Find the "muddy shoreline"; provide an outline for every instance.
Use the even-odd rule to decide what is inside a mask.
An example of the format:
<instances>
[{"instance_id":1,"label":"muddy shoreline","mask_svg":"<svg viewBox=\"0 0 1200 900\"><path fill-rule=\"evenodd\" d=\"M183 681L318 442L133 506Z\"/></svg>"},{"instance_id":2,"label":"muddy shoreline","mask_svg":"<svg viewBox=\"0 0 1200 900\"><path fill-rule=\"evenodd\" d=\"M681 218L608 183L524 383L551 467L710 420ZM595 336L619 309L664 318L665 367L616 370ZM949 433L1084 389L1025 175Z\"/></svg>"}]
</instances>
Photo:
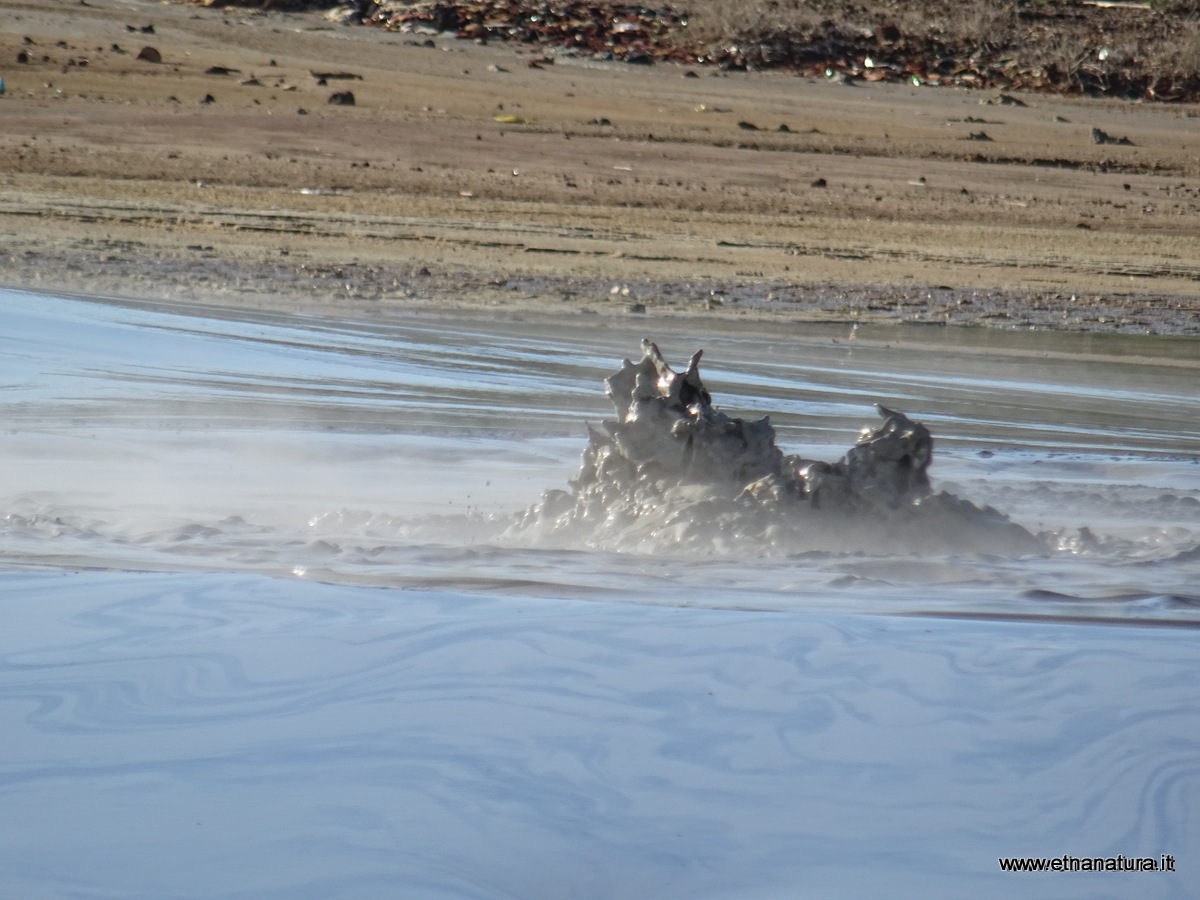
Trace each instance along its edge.
<instances>
[{"instance_id":1,"label":"muddy shoreline","mask_svg":"<svg viewBox=\"0 0 1200 900\"><path fill-rule=\"evenodd\" d=\"M305 311L384 315L417 309L485 309L504 313L882 322L1179 335L1200 335L1200 142L1189 107L879 84L841 84L777 73L689 73L684 67L550 60L523 49L331 24L318 14L225 10L100 0L66 10L51 0L20 0L0 31L0 60L25 50L31 62L3 67L5 132L0 138L0 282L12 287ZM1092 129L1129 140L1127 145L1095 143ZM143 42L160 52L160 64L137 58ZM330 104L330 95L349 88L356 105ZM332 72L355 76L331 82L313 75Z\"/></svg>"},{"instance_id":2,"label":"muddy shoreline","mask_svg":"<svg viewBox=\"0 0 1200 900\"><path fill-rule=\"evenodd\" d=\"M10 252L0 252L0 266L6 274L2 287L241 308L372 317L410 311L486 311L503 315L549 314L558 316L728 319L852 324L981 327L1088 333L1186 336L1200 334L1195 297L1135 295L1082 298L1015 290L851 285L802 286L757 281L700 283L543 276L505 278L478 273L435 273L426 268L367 266L357 263L291 266L224 259L196 248L197 259L157 260L152 265L135 253L111 253L101 256L30 251L18 259Z\"/></svg>"}]
</instances>

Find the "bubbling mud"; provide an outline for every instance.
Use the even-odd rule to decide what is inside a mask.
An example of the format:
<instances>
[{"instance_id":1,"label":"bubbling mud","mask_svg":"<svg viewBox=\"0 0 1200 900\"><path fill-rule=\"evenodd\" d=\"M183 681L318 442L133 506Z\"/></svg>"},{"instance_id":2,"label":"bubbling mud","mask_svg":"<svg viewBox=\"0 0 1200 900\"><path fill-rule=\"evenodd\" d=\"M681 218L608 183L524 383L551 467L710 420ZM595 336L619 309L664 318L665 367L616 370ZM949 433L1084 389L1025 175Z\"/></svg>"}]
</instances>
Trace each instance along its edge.
<instances>
[{"instance_id":1,"label":"bubbling mud","mask_svg":"<svg viewBox=\"0 0 1200 900\"><path fill-rule=\"evenodd\" d=\"M589 442L569 490L549 490L538 504L522 513L505 535L505 540L540 547L581 547L632 552L775 556L811 551L883 554L914 552L983 552L1014 557L1049 553L1048 538L1030 532L990 506L981 507L944 491L934 492L927 471L933 459L933 439L927 428L904 414L879 406L882 423L864 430L843 458L831 463L785 454L777 445L769 417L750 422L717 410L699 374L700 350L682 373L672 370L653 341L643 340L641 362L624 361L621 369L604 382L617 416L597 429L589 425Z\"/></svg>"}]
</instances>

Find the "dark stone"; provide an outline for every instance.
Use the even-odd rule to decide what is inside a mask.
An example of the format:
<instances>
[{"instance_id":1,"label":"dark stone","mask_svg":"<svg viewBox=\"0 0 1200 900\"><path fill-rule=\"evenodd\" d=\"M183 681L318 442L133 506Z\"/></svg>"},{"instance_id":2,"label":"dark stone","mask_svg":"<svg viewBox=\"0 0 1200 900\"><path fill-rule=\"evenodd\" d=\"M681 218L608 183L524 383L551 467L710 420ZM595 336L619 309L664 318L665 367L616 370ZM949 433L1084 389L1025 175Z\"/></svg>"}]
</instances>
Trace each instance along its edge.
<instances>
[{"instance_id":1,"label":"dark stone","mask_svg":"<svg viewBox=\"0 0 1200 900\"><path fill-rule=\"evenodd\" d=\"M1093 128L1091 132L1093 142L1097 144L1108 144L1129 146L1133 146L1133 142L1127 137L1117 137L1110 135L1098 128Z\"/></svg>"}]
</instances>

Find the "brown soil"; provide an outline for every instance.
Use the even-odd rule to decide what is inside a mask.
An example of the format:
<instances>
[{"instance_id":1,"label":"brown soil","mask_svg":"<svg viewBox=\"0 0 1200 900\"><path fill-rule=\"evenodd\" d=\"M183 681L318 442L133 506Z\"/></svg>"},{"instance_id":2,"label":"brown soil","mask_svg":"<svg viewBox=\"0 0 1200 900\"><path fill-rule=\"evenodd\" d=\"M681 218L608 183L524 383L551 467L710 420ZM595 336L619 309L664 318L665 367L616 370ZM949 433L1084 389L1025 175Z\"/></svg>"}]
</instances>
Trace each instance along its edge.
<instances>
[{"instance_id":1,"label":"brown soil","mask_svg":"<svg viewBox=\"0 0 1200 900\"><path fill-rule=\"evenodd\" d=\"M1200 139L1196 108L875 83L844 83L782 73L740 72L590 62L505 46L333 24L319 14L165 5L147 0L7 0L0 24L0 115L0 281L17 286L218 303L355 312L453 306L648 315L750 316L1200 334ZM331 93L352 91L355 105L330 105ZM161 63L137 58L147 45L160 52ZM1095 143L1094 129L1130 143Z\"/></svg>"}]
</instances>

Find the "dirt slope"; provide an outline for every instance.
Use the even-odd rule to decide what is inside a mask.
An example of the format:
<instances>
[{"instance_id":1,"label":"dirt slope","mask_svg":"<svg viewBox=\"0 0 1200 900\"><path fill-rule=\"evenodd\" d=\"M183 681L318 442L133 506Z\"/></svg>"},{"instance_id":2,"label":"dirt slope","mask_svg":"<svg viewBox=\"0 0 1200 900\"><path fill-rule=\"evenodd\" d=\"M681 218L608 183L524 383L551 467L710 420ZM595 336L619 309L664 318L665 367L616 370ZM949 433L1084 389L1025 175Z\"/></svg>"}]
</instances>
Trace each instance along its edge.
<instances>
[{"instance_id":1,"label":"dirt slope","mask_svg":"<svg viewBox=\"0 0 1200 900\"><path fill-rule=\"evenodd\" d=\"M145 0L6 0L0 23L0 185L0 281L14 285L195 300L371 310L452 304L654 315L677 314L871 319L1200 334L1200 132L1197 108L835 81L776 73L742 73L552 58L506 46L332 24L320 15L163 5ZM327 102L341 91L353 92L354 106ZM158 51L160 63L137 58L145 46Z\"/></svg>"}]
</instances>

